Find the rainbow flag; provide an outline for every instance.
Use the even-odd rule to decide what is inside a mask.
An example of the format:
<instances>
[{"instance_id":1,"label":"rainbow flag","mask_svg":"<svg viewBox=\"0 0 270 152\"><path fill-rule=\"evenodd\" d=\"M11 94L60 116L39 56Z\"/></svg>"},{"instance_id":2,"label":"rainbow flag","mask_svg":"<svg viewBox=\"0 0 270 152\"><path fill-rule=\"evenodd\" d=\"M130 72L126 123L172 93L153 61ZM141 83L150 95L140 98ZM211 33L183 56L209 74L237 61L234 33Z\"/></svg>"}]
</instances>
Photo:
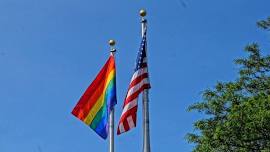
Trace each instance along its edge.
<instances>
[{"instance_id":1,"label":"rainbow flag","mask_svg":"<svg viewBox=\"0 0 270 152\"><path fill-rule=\"evenodd\" d=\"M111 55L95 79L87 89L82 96L75 107L72 112L73 115L82 121L87 125L91 127L96 133L104 139L106 139L108 135L108 127L109 114L112 109L117 102L116 95L116 76L115 61L113 55Z\"/></svg>"}]
</instances>

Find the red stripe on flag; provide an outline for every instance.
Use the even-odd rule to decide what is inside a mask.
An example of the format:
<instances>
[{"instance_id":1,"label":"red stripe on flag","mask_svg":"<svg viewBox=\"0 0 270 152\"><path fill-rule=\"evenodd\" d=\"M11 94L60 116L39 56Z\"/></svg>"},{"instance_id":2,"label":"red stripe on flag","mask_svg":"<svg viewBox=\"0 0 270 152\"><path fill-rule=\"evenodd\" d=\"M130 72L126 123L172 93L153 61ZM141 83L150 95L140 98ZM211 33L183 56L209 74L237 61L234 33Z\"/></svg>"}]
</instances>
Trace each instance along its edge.
<instances>
[{"instance_id":1,"label":"red stripe on flag","mask_svg":"<svg viewBox=\"0 0 270 152\"><path fill-rule=\"evenodd\" d=\"M141 82L143 79L148 78L148 73L145 73L135 78L131 83L128 89L129 89Z\"/></svg>"},{"instance_id":2,"label":"red stripe on flag","mask_svg":"<svg viewBox=\"0 0 270 152\"><path fill-rule=\"evenodd\" d=\"M129 130L130 130L127 120L128 115L129 116L132 116L133 121L135 126L136 126L136 115L138 106L137 106L135 107L134 107L129 110L123 115L122 114L120 121L119 120L119 124L122 123L123 123L124 128L125 132ZM118 130L117 133L118 135L121 134L118 126Z\"/></svg>"},{"instance_id":3,"label":"red stripe on flag","mask_svg":"<svg viewBox=\"0 0 270 152\"><path fill-rule=\"evenodd\" d=\"M75 107L72 112L73 115L77 117L81 120L84 120L87 116L91 108L93 107L97 100L101 95L104 89L104 87L106 79L103 78L106 78L108 76L110 71L114 69L115 69L114 65L114 59L111 55L110 57L105 64L95 79L86 90Z\"/></svg>"},{"instance_id":4,"label":"red stripe on flag","mask_svg":"<svg viewBox=\"0 0 270 152\"><path fill-rule=\"evenodd\" d=\"M150 89L150 84L148 83L146 84L144 84L139 90L135 92L131 95L125 99L124 104L125 105L129 103L131 101L137 98L140 93L145 89Z\"/></svg>"}]
</instances>

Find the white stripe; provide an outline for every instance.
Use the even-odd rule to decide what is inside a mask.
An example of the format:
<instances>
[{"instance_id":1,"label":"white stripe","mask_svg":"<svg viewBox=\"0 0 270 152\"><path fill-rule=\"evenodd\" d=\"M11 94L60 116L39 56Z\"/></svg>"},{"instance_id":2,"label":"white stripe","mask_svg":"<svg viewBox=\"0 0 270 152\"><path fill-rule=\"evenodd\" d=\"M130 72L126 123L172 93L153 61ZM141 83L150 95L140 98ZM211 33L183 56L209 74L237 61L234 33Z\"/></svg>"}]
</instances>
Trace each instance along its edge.
<instances>
[{"instance_id":1,"label":"white stripe","mask_svg":"<svg viewBox=\"0 0 270 152\"><path fill-rule=\"evenodd\" d=\"M132 77L131 82L137 77L145 73L148 73L148 68L146 67L141 69L140 69L135 72Z\"/></svg>"},{"instance_id":2,"label":"white stripe","mask_svg":"<svg viewBox=\"0 0 270 152\"><path fill-rule=\"evenodd\" d=\"M127 121L129 126L129 130L130 129L135 127L132 116L128 116L130 117L127 117Z\"/></svg>"},{"instance_id":3,"label":"white stripe","mask_svg":"<svg viewBox=\"0 0 270 152\"><path fill-rule=\"evenodd\" d=\"M138 102L137 104L138 98L137 98L133 100L124 106L121 116L122 118L122 114L123 115L129 110L136 106L137 106Z\"/></svg>"},{"instance_id":4,"label":"white stripe","mask_svg":"<svg viewBox=\"0 0 270 152\"><path fill-rule=\"evenodd\" d=\"M149 82L148 78L145 78L142 80L136 85L129 89L128 93L126 98L127 98L134 93L140 89L144 84L148 84Z\"/></svg>"},{"instance_id":5,"label":"white stripe","mask_svg":"<svg viewBox=\"0 0 270 152\"><path fill-rule=\"evenodd\" d=\"M120 133L121 133L125 132L124 125L123 127L123 123L122 121L119 125L119 129Z\"/></svg>"}]
</instances>

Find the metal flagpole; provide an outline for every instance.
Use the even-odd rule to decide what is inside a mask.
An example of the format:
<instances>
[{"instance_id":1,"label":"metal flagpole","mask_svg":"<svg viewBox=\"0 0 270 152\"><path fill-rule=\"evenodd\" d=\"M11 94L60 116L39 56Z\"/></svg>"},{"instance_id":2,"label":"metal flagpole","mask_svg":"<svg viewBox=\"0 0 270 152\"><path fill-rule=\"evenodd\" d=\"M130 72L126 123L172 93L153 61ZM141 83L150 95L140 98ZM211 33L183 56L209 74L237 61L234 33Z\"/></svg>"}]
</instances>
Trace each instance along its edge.
<instances>
[{"instance_id":1,"label":"metal flagpole","mask_svg":"<svg viewBox=\"0 0 270 152\"><path fill-rule=\"evenodd\" d=\"M149 152L151 151L150 146L150 137L149 120L149 104L148 89L145 89L143 92L142 97L143 95L143 152ZM142 38L146 30L147 26L147 20L145 19L146 13L146 11L144 10L140 10L141 21L142 29ZM147 53L147 44L145 47Z\"/></svg>"},{"instance_id":2,"label":"metal flagpole","mask_svg":"<svg viewBox=\"0 0 270 152\"><path fill-rule=\"evenodd\" d=\"M109 152L114 152L114 106L109 115ZM113 57L116 51L115 47L114 49L115 41L113 40L109 40L110 50L111 55L113 55Z\"/></svg>"}]
</instances>

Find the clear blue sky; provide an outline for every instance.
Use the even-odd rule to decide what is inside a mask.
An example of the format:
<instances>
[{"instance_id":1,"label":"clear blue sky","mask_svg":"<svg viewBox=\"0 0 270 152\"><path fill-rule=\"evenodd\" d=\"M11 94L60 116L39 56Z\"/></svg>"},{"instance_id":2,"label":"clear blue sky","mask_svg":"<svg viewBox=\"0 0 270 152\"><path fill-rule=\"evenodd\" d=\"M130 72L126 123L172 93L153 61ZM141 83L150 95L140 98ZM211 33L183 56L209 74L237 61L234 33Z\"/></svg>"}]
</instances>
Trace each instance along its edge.
<instances>
[{"instance_id":1,"label":"clear blue sky","mask_svg":"<svg viewBox=\"0 0 270 152\"><path fill-rule=\"evenodd\" d=\"M148 44L150 73L152 86L150 93L150 116L152 152L186 152L191 151L192 145L187 143L184 138L185 134L193 130L192 123L203 116L196 113L188 113L186 110L189 105L200 100L202 91L207 88L211 88L217 81L228 81L237 78L237 68L232 64L235 58L245 56L243 49L246 44L255 41L260 42L265 50L270 50L269 33L257 29L255 22L270 15L270 0L264 0L162 0L154 1L144 0L138 1L116 0L0 0L0 111L0 152L106 152L108 148L107 143L99 137L89 128L75 118L70 113L80 97L107 59L109 47L107 41L111 38L117 39L117 82L118 104L116 108L116 124L119 119L123 100L131 77L140 41L140 19L138 12L140 8L146 8L148 12L149 29L148 34ZM138 127L130 132L116 138L116 152L137 152L142 150L142 136L141 99L139 109Z\"/></svg>"}]
</instances>

